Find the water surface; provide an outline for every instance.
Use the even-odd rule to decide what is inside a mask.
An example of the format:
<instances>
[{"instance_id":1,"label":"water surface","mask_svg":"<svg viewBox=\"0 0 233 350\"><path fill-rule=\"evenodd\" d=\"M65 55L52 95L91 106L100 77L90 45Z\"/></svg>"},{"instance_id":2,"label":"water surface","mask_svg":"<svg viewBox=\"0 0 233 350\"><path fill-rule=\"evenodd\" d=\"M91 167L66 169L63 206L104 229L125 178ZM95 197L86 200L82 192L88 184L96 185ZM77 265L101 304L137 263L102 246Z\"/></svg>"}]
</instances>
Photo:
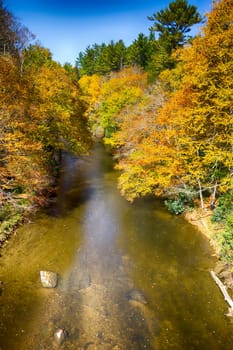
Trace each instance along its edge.
<instances>
[{"instance_id":1,"label":"water surface","mask_svg":"<svg viewBox=\"0 0 233 350\"><path fill-rule=\"evenodd\" d=\"M116 180L117 174L113 170L111 157L107 154L101 145L97 145L90 156L80 160L68 155L64 156L64 170L60 185L58 200L49 213L40 214L29 224L22 227L4 248L0 260L0 280L4 281L4 288L0 298L0 350L50 350L54 349L115 350L169 349L186 350L228 350L232 349L233 339L233 323L224 315L227 311L227 305L217 287L210 277L209 270L216 264L208 241L180 217L170 215L159 201L154 199L140 200L133 204L127 203L118 193ZM42 289L38 275L40 270L50 270L59 273L59 283L57 289ZM69 334L64 343L58 346L54 338L54 334L58 328L65 328Z\"/></svg>"}]
</instances>

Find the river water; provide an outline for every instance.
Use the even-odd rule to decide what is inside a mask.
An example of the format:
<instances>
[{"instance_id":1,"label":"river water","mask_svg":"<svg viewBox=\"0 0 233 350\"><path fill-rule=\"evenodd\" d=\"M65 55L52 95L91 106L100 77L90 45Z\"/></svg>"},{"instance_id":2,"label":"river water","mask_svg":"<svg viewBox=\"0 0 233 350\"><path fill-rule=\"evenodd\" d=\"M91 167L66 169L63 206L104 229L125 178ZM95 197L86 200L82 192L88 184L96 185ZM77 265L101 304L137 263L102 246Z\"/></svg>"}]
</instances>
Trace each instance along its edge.
<instances>
[{"instance_id":1,"label":"river water","mask_svg":"<svg viewBox=\"0 0 233 350\"><path fill-rule=\"evenodd\" d=\"M126 202L119 194L117 188L117 175L113 168L112 160L101 145L97 144L90 156L80 160L66 155L57 202L49 212L38 214L32 222L21 227L4 248L0 260L0 280L5 282L0 297L0 350L51 350L55 349L76 350L141 350L145 349L172 350L229 350L233 348L233 322L224 315L227 311L227 305L217 287L210 276L209 271L215 265L215 259L207 240L181 217L170 215L159 201L152 199L139 200L133 204ZM59 273L59 283L56 289L46 289L41 287L39 276L40 269ZM53 334L60 328L67 330L68 336L62 344L58 345Z\"/></svg>"}]
</instances>

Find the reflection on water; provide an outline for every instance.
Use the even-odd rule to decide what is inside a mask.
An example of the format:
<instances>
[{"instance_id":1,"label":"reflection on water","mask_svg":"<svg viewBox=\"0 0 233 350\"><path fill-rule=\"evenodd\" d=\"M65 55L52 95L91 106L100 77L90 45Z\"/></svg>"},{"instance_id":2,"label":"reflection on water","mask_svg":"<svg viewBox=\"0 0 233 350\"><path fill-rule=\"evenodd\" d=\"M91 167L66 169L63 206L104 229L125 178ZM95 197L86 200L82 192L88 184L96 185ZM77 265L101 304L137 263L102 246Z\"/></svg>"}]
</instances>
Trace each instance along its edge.
<instances>
[{"instance_id":1,"label":"reflection on water","mask_svg":"<svg viewBox=\"0 0 233 350\"><path fill-rule=\"evenodd\" d=\"M208 242L180 217L174 217L167 213L159 202L151 199L141 200L132 205L119 196L116 187L116 175L112 169L112 160L104 151L102 145L97 145L91 156L82 160L78 160L67 155L57 204L53 209L53 215L41 215L33 224L24 226L5 248L1 260L1 273L0 280L4 280L4 289L1 297L0 350L50 350L58 348L53 333L61 327L69 332L67 339L60 345L58 349L111 350L173 349L182 350L198 349L225 350L232 349L232 324L224 315L228 307L209 275L209 270L214 263ZM55 290L42 289L39 282L39 272L43 269L59 272L59 285Z\"/></svg>"}]
</instances>

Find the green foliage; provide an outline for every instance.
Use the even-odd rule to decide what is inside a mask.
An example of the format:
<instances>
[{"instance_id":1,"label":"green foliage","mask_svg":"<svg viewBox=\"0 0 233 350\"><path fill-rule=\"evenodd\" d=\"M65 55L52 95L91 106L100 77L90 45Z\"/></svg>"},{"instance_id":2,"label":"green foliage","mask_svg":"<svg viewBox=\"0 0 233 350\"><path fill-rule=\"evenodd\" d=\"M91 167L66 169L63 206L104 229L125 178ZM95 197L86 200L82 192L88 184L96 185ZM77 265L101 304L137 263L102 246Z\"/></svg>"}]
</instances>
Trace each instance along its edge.
<instances>
[{"instance_id":1,"label":"green foliage","mask_svg":"<svg viewBox=\"0 0 233 350\"><path fill-rule=\"evenodd\" d=\"M233 260L233 227L228 227L224 232L219 235L219 241L221 245L221 249L220 253L221 257L224 261L228 261L232 262Z\"/></svg>"},{"instance_id":2,"label":"green foliage","mask_svg":"<svg viewBox=\"0 0 233 350\"><path fill-rule=\"evenodd\" d=\"M190 32L192 25L202 22L202 19L195 6L189 5L186 0L175 0L169 4L168 8L164 9L147 18L155 23L150 29L151 32L158 32L159 36L158 40L155 40L153 44L154 48L153 54L148 64L148 69L150 81L154 81L162 71L175 68L177 62L176 57L171 55L177 47L181 47L192 38L186 34Z\"/></svg>"},{"instance_id":3,"label":"green foliage","mask_svg":"<svg viewBox=\"0 0 233 350\"><path fill-rule=\"evenodd\" d=\"M19 183L18 185L14 187L13 192L16 194L22 194L23 192L23 188Z\"/></svg>"},{"instance_id":4,"label":"green foliage","mask_svg":"<svg viewBox=\"0 0 233 350\"><path fill-rule=\"evenodd\" d=\"M15 227L18 224L22 221L22 213L18 212L19 213L15 213L9 216L4 220L0 223L0 234L3 235L8 235Z\"/></svg>"},{"instance_id":5,"label":"green foliage","mask_svg":"<svg viewBox=\"0 0 233 350\"><path fill-rule=\"evenodd\" d=\"M112 41L107 45L103 43L102 45L95 44L91 46L88 46L84 52L80 52L78 57L76 60L76 67L78 68L80 76L97 74L104 75L109 73L115 71L115 72L121 70L124 66L126 62L126 48L124 43L121 39L117 42Z\"/></svg>"},{"instance_id":6,"label":"green foliage","mask_svg":"<svg viewBox=\"0 0 233 350\"><path fill-rule=\"evenodd\" d=\"M172 214L176 214L176 215L180 214L185 211L185 206L181 198L177 198L179 199L171 200L173 199L165 200L165 204L168 209Z\"/></svg>"},{"instance_id":7,"label":"green foliage","mask_svg":"<svg viewBox=\"0 0 233 350\"><path fill-rule=\"evenodd\" d=\"M194 205L194 199L195 195L191 193L192 194L187 195L187 193L180 193L177 199L169 199L165 200L165 204L169 211L172 213L177 215L182 213L189 208L193 207Z\"/></svg>"},{"instance_id":8,"label":"green foliage","mask_svg":"<svg viewBox=\"0 0 233 350\"><path fill-rule=\"evenodd\" d=\"M11 210L9 206L10 205L4 205L6 206L2 206L0 209L0 221L3 221L8 219L11 214Z\"/></svg>"},{"instance_id":9,"label":"green foliage","mask_svg":"<svg viewBox=\"0 0 233 350\"><path fill-rule=\"evenodd\" d=\"M126 58L127 65L134 66L138 66L143 68L147 70L150 64L151 59L157 48L156 48L154 44L155 42L154 34L152 32L149 37L144 35L145 34L140 33L137 39L133 41L133 42L127 49L127 60Z\"/></svg>"},{"instance_id":10,"label":"green foliage","mask_svg":"<svg viewBox=\"0 0 233 350\"><path fill-rule=\"evenodd\" d=\"M33 70L36 74L43 65L48 64L52 62L52 55L49 49L43 47L38 44L33 45L31 44L24 50L23 55L23 70L24 74L30 73Z\"/></svg>"},{"instance_id":11,"label":"green foliage","mask_svg":"<svg viewBox=\"0 0 233 350\"><path fill-rule=\"evenodd\" d=\"M176 64L176 60L172 57L163 44L159 41L155 41L153 45L154 45L154 53L149 61L147 66L147 70L149 73L149 78L151 82L155 81L161 72L167 69L171 70L171 69L175 68Z\"/></svg>"},{"instance_id":12,"label":"green foliage","mask_svg":"<svg viewBox=\"0 0 233 350\"><path fill-rule=\"evenodd\" d=\"M214 222L225 222L232 211L233 209L233 194L232 192L228 192L220 197L218 201L218 203L216 209L215 209L211 220Z\"/></svg>"},{"instance_id":13,"label":"green foliage","mask_svg":"<svg viewBox=\"0 0 233 350\"><path fill-rule=\"evenodd\" d=\"M219 234L218 235L218 240L220 244L221 248L220 252L222 259L228 261L232 262L233 260L233 193L230 191L224 195L220 197L217 207L214 212L212 219L213 222L217 222L222 224L223 226L223 231Z\"/></svg>"},{"instance_id":14,"label":"green foliage","mask_svg":"<svg viewBox=\"0 0 233 350\"><path fill-rule=\"evenodd\" d=\"M136 66L141 67L149 73L150 80L153 81L158 77L159 73L165 69L169 69L174 68L176 61L174 57L171 57L171 53L178 47L183 45L192 37L187 35L194 24L200 23L202 19L195 6L189 5L186 0L176 0L170 3L168 8L159 12L148 18L149 20L154 21L154 25L150 30L148 37L141 32L128 48L121 39L117 42L112 41L108 44L103 43L100 45L95 43L94 45L88 46L84 52L80 52L76 61L76 65L79 71L80 76L97 74L104 75L114 72L120 71L122 68ZM154 31L159 33L159 38L155 39Z\"/></svg>"},{"instance_id":15,"label":"green foliage","mask_svg":"<svg viewBox=\"0 0 233 350\"><path fill-rule=\"evenodd\" d=\"M0 244L7 239L9 235L18 223L19 224L22 220L23 215L23 211L18 202L13 204L15 205L7 203L1 207L0 210Z\"/></svg>"},{"instance_id":16,"label":"green foliage","mask_svg":"<svg viewBox=\"0 0 233 350\"><path fill-rule=\"evenodd\" d=\"M155 31L159 33L159 41L163 44L169 54L176 48L183 45L188 39L187 33L189 33L193 25L201 22L202 19L195 6L188 4L186 0L176 0L171 2L167 8L158 12L152 16L148 17L149 20L154 21L154 25L150 29L151 31Z\"/></svg>"}]
</instances>

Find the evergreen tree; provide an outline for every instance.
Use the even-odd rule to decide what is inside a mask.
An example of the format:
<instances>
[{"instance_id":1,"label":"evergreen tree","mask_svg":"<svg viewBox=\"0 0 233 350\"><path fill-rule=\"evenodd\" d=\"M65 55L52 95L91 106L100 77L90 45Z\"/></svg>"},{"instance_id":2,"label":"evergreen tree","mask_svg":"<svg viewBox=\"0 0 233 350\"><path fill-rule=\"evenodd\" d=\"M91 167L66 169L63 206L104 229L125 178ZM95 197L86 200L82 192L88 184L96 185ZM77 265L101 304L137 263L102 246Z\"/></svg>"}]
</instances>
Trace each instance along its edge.
<instances>
[{"instance_id":1,"label":"evergreen tree","mask_svg":"<svg viewBox=\"0 0 233 350\"><path fill-rule=\"evenodd\" d=\"M81 76L85 74L90 76L96 73L96 63L98 59L101 52L106 45L105 44L99 45L95 43L94 45L90 46L88 46L84 52L80 52L78 57L76 60L76 65L78 69Z\"/></svg>"},{"instance_id":2,"label":"evergreen tree","mask_svg":"<svg viewBox=\"0 0 233 350\"><path fill-rule=\"evenodd\" d=\"M146 69L151 59L151 57L154 51L154 35L152 32L149 37L146 36L142 33L140 33L137 39L133 41L133 42L129 47L127 53L127 63L131 66L135 65L140 66Z\"/></svg>"},{"instance_id":3,"label":"evergreen tree","mask_svg":"<svg viewBox=\"0 0 233 350\"><path fill-rule=\"evenodd\" d=\"M153 15L148 17L149 20L154 21L154 25L149 29L153 32L159 32L159 41L161 41L169 54L175 49L179 46L183 46L186 41L190 38L186 33L189 33L193 25L202 22L202 18L194 5L189 5L186 0L176 0L171 2L165 10L162 10Z\"/></svg>"},{"instance_id":4,"label":"evergreen tree","mask_svg":"<svg viewBox=\"0 0 233 350\"><path fill-rule=\"evenodd\" d=\"M79 53L79 57L76 61L77 68L78 68L81 76L86 75L100 74L104 75L113 71L119 71L124 67L126 59L126 54L127 50L125 45L123 41L119 40L118 42L111 41L108 45L104 44L104 43L100 45L96 44L87 47L84 53L83 52Z\"/></svg>"}]
</instances>

